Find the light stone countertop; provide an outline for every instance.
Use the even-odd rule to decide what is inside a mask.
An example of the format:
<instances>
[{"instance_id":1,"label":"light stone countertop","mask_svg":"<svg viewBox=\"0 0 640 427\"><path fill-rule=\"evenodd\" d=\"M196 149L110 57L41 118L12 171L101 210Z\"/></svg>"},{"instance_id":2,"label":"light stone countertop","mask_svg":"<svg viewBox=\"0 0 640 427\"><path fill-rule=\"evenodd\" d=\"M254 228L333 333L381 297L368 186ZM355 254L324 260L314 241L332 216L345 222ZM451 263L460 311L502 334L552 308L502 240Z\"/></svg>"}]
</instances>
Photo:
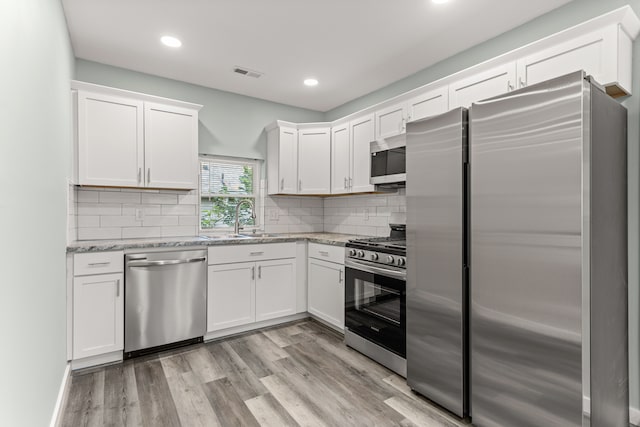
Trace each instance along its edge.
<instances>
[{"instance_id":1,"label":"light stone countertop","mask_svg":"<svg viewBox=\"0 0 640 427\"><path fill-rule=\"evenodd\" d=\"M131 239L75 241L67 245L67 253L75 253L109 251L145 248L174 248L200 246L207 246L274 243L283 242L292 242L306 240L310 242L344 247L348 240L360 237L372 237L370 236L358 236L354 235L320 232L322 233L280 233L248 238L242 237L218 237L196 236L186 237Z\"/></svg>"}]
</instances>

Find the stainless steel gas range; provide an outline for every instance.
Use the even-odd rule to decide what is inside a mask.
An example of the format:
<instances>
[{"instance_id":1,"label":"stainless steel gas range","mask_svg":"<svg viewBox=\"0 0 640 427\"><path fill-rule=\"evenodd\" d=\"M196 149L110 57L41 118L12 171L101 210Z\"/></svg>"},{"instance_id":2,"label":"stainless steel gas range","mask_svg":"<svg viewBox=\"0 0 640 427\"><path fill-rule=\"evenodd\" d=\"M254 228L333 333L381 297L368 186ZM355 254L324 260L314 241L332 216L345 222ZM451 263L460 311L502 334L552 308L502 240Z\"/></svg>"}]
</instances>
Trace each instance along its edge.
<instances>
[{"instance_id":1,"label":"stainless steel gas range","mask_svg":"<svg viewBox=\"0 0 640 427\"><path fill-rule=\"evenodd\" d=\"M352 240L348 242L345 263L345 343L402 376L406 377L406 246L404 238L404 226L400 231L397 226L390 237Z\"/></svg>"}]
</instances>

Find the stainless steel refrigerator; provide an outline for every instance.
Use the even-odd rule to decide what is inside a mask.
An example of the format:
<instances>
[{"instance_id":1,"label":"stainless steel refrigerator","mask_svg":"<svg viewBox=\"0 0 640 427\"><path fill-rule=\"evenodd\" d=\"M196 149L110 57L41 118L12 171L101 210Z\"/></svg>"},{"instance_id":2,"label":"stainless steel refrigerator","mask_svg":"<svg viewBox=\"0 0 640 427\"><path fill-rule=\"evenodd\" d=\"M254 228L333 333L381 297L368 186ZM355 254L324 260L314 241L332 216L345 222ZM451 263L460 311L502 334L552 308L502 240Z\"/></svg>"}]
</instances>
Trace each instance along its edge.
<instances>
[{"instance_id":1,"label":"stainless steel refrigerator","mask_svg":"<svg viewBox=\"0 0 640 427\"><path fill-rule=\"evenodd\" d=\"M469 410L468 371L468 206L467 109L459 108L442 115L407 124L406 164L407 174L406 194L407 200L407 292L406 298L407 342L407 381L409 386L460 417L467 417Z\"/></svg>"},{"instance_id":2,"label":"stainless steel refrigerator","mask_svg":"<svg viewBox=\"0 0 640 427\"><path fill-rule=\"evenodd\" d=\"M473 105L470 109L471 221L471 416L476 426L627 426L629 422L627 358L627 178L626 168L627 111L580 71Z\"/></svg>"}]
</instances>

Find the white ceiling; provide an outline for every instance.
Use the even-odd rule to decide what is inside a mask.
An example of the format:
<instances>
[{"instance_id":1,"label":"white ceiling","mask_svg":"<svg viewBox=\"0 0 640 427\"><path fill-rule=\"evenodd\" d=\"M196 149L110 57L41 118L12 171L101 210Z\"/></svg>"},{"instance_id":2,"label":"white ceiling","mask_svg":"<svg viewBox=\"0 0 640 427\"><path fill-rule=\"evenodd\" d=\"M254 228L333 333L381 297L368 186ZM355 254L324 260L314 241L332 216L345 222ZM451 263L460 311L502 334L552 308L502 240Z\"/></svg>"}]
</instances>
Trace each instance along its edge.
<instances>
[{"instance_id":1,"label":"white ceiling","mask_svg":"<svg viewBox=\"0 0 640 427\"><path fill-rule=\"evenodd\" d=\"M323 112L403 78L474 45L491 38L564 4L571 0L451 0L445 5L426 0L62 0L76 57L191 83ZM182 39L183 47L176 49L167 48L158 41L165 33ZM258 79L245 77L232 72L235 65L265 73ZM308 77L316 77L321 83L312 89L301 83Z\"/></svg>"}]
</instances>

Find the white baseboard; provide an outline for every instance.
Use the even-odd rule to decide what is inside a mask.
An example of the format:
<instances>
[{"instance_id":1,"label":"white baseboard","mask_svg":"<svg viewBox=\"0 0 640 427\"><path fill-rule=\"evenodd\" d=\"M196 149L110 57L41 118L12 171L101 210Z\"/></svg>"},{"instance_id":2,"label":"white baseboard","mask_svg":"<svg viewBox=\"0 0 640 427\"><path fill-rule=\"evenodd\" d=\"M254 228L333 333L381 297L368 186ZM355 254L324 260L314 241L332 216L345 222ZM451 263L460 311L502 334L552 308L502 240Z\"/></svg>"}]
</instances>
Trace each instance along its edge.
<instances>
[{"instance_id":1,"label":"white baseboard","mask_svg":"<svg viewBox=\"0 0 640 427\"><path fill-rule=\"evenodd\" d=\"M630 424L640 427L640 409L632 407L629 407ZM590 414L590 398L583 395L583 412L588 415Z\"/></svg>"},{"instance_id":2,"label":"white baseboard","mask_svg":"<svg viewBox=\"0 0 640 427\"><path fill-rule=\"evenodd\" d=\"M71 361L71 369L75 371L81 369L123 361L123 350L112 352L95 356L88 357Z\"/></svg>"},{"instance_id":3,"label":"white baseboard","mask_svg":"<svg viewBox=\"0 0 640 427\"><path fill-rule=\"evenodd\" d=\"M61 418L62 412L66 403L68 393L71 365L70 367L70 363L67 363L63 376L61 384L56 402L50 423L50 427L55 427L59 426L62 420Z\"/></svg>"},{"instance_id":4,"label":"white baseboard","mask_svg":"<svg viewBox=\"0 0 640 427\"><path fill-rule=\"evenodd\" d=\"M630 423L636 426L640 426L640 409L634 407L630 407Z\"/></svg>"}]
</instances>

